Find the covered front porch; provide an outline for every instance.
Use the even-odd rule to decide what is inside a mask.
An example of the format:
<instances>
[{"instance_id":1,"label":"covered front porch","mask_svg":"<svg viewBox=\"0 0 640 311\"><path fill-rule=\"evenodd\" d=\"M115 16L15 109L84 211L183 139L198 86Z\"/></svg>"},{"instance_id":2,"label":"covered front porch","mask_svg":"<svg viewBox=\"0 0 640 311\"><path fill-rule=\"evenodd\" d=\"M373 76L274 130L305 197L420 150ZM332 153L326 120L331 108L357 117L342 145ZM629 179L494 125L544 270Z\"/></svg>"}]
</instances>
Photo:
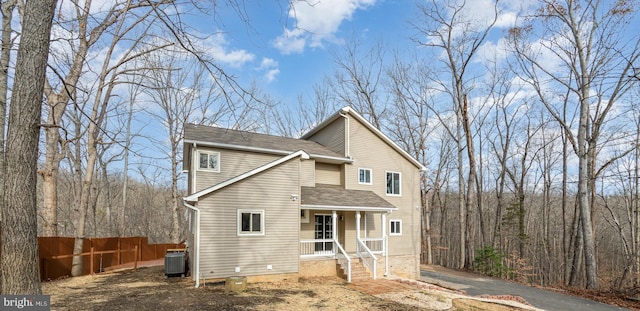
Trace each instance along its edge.
<instances>
[{"instance_id":1,"label":"covered front porch","mask_svg":"<svg viewBox=\"0 0 640 311\"><path fill-rule=\"evenodd\" d=\"M386 224L389 214L398 209L370 191L347 190L333 186L323 185L319 187L303 187L302 196L300 234L300 249L299 253L302 260L318 260L332 258L341 266L348 282L351 282L353 269L360 263L370 271L374 279L378 276L379 262L384 262L384 276L388 275L389 271L388 260L388 241Z\"/></svg>"}]
</instances>

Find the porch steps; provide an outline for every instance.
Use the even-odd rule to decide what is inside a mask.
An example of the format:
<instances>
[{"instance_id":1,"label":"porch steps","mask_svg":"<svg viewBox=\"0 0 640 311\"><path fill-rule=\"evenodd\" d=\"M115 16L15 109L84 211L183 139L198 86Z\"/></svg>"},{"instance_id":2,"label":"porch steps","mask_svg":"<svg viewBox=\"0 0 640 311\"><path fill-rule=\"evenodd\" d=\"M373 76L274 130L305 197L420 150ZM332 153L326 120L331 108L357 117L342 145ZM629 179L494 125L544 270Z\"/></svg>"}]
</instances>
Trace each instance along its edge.
<instances>
[{"instance_id":1,"label":"porch steps","mask_svg":"<svg viewBox=\"0 0 640 311\"><path fill-rule=\"evenodd\" d=\"M371 273L363 264L360 260L352 260L357 258L352 258L351 265L351 282L365 281L373 279ZM338 263L337 266L339 272L339 276L347 281L347 272Z\"/></svg>"}]
</instances>

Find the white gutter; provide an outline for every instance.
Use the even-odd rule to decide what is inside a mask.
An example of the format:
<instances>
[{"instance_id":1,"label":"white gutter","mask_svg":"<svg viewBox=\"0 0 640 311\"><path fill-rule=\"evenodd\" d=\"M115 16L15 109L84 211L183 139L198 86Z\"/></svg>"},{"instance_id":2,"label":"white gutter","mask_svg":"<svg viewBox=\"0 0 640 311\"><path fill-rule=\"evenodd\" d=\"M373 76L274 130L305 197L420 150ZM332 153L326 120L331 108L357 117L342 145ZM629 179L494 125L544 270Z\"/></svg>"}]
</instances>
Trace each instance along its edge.
<instances>
[{"instance_id":1,"label":"white gutter","mask_svg":"<svg viewBox=\"0 0 640 311\"><path fill-rule=\"evenodd\" d=\"M346 114L350 113L349 112L349 108L345 107L346 108L342 108L339 112L339 115L343 117L346 121L345 138L344 136L345 142L345 156L349 158L351 158L350 153L350 123L349 119Z\"/></svg>"},{"instance_id":2,"label":"white gutter","mask_svg":"<svg viewBox=\"0 0 640 311\"><path fill-rule=\"evenodd\" d=\"M391 212L386 213L388 214L384 214L382 215L383 243L385 243L385 271L384 275L386 278L389 274L389 249L388 236L386 230L387 215L391 216Z\"/></svg>"},{"instance_id":3,"label":"white gutter","mask_svg":"<svg viewBox=\"0 0 640 311\"><path fill-rule=\"evenodd\" d=\"M390 213L399 209L397 208L371 207L357 206L344 206L322 205L301 205L300 209L307 209L328 210L351 211L360 211L377 212L381 212Z\"/></svg>"},{"instance_id":4,"label":"white gutter","mask_svg":"<svg viewBox=\"0 0 640 311\"><path fill-rule=\"evenodd\" d=\"M194 250L194 264L193 262L194 269L193 274L196 278L195 283L195 287L198 288L199 287L200 275L199 271L200 269L200 257L199 259L200 251L200 210L194 206L189 204L185 201L183 201L183 205L187 208L193 210L196 214L196 228L194 234L195 234L193 250Z\"/></svg>"},{"instance_id":5,"label":"white gutter","mask_svg":"<svg viewBox=\"0 0 640 311\"><path fill-rule=\"evenodd\" d=\"M348 157L345 158L341 157L326 156L324 155L310 154L310 158L313 159L327 160L327 161L331 162L346 163L351 164L355 161L352 158ZM322 162L324 161L319 161Z\"/></svg>"},{"instance_id":6,"label":"white gutter","mask_svg":"<svg viewBox=\"0 0 640 311\"><path fill-rule=\"evenodd\" d=\"M221 148L224 149L242 150L263 153L269 153L283 155L287 155L291 153L290 151L281 150L275 149L246 146L228 144L211 142L200 141L190 140L185 140L186 143L192 143L204 146Z\"/></svg>"}]
</instances>

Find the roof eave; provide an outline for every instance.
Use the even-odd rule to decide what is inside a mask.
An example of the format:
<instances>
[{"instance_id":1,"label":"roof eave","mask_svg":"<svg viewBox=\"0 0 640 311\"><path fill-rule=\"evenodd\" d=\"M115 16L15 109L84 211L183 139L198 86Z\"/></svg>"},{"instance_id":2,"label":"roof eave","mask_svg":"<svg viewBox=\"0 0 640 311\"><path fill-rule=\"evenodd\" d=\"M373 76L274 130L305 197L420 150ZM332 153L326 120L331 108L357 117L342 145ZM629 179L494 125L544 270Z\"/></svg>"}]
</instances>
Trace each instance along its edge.
<instances>
[{"instance_id":1,"label":"roof eave","mask_svg":"<svg viewBox=\"0 0 640 311\"><path fill-rule=\"evenodd\" d=\"M397 211L399 208L383 207L378 207L356 206L351 206L329 205L319 205L305 204L301 204L299 209L306 209L325 210L348 211L359 211L382 212L390 212Z\"/></svg>"},{"instance_id":2,"label":"roof eave","mask_svg":"<svg viewBox=\"0 0 640 311\"><path fill-rule=\"evenodd\" d=\"M261 153L279 155L287 155L291 153L291 151L275 149L255 147L248 146L219 143L185 139L185 143L191 144L195 144L199 146L211 147L224 149L244 151ZM311 159L318 159L322 162L338 164L343 163L353 163L353 159L345 157L339 157L317 154L309 154Z\"/></svg>"}]
</instances>

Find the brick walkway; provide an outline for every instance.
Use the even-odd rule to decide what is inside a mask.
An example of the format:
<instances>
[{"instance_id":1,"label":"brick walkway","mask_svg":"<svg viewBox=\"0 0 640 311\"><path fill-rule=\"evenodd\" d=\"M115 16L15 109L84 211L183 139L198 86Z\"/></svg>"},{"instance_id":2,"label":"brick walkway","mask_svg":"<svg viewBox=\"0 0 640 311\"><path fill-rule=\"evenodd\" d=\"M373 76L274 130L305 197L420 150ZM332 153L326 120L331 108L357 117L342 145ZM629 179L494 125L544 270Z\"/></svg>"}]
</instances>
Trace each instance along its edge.
<instances>
[{"instance_id":1,"label":"brick walkway","mask_svg":"<svg viewBox=\"0 0 640 311\"><path fill-rule=\"evenodd\" d=\"M397 281L384 279L380 279L376 280L370 280L354 282L348 285L351 288L367 294L372 295L376 295L383 294L391 292L400 292L405 291L416 290L417 288L413 286L406 284L401 283Z\"/></svg>"}]
</instances>

